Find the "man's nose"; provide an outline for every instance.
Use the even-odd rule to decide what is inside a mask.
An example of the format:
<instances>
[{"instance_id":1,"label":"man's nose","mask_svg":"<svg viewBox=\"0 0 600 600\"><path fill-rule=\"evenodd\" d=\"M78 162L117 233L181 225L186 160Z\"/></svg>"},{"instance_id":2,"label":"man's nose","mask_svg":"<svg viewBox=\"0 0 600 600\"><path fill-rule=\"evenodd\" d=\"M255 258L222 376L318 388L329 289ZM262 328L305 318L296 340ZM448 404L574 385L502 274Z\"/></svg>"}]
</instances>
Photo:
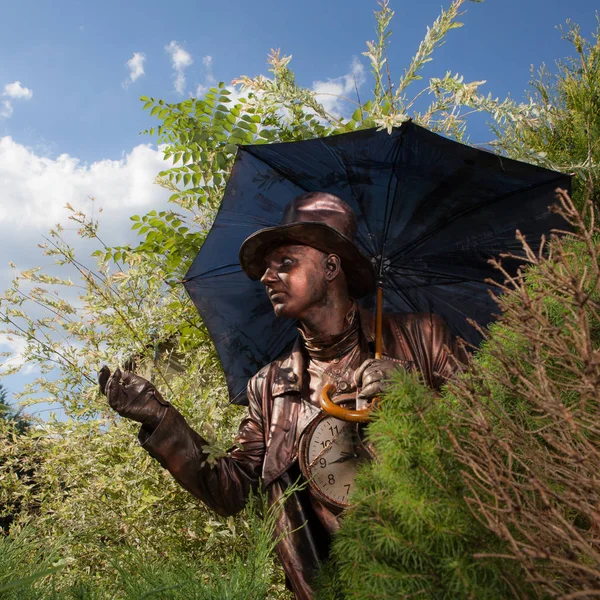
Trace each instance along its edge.
<instances>
[{"instance_id":1,"label":"man's nose","mask_svg":"<svg viewBox=\"0 0 600 600\"><path fill-rule=\"evenodd\" d=\"M273 268L267 267L260 280L263 285L267 285L267 284L276 280L276 272Z\"/></svg>"}]
</instances>

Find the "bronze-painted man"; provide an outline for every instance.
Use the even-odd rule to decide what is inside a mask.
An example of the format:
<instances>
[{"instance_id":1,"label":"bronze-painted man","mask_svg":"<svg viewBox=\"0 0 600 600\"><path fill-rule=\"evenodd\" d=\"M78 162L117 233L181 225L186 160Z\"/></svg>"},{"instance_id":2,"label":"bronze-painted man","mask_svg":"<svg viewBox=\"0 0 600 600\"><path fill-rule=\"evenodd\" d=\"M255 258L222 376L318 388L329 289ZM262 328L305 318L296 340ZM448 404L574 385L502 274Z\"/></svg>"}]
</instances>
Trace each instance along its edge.
<instances>
[{"instance_id":1,"label":"bronze-painted man","mask_svg":"<svg viewBox=\"0 0 600 600\"><path fill-rule=\"evenodd\" d=\"M353 242L356 226L354 213L339 197L323 193L307 193L290 201L281 225L259 231L247 239L240 249L240 263L250 278L262 280L277 317L296 319L300 333L292 349L260 370L248 383L249 412L240 425L236 447L212 466L206 462L203 437L191 429L179 412L165 400L150 383L132 373L116 371L112 376L104 366L99 381L112 407L123 416L141 422L140 444L168 470L181 485L221 515L231 515L242 509L251 490L256 490L261 478L271 504L277 501L288 486L299 478L298 451L303 433L319 413L319 393L325 384L333 382L344 394L358 394L358 403L381 394L385 381L395 368L416 368L431 387L437 389L452 373L454 364L448 353L455 350L454 341L444 323L431 314L404 314L384 315L383 328L384 359L373 360L374 320L371 314L358 308L353 300L374 291L374 276L369 263ZM339 516L308 489L293 495L279 514L275 535L286 534L276 547L289 583L298 600L313 599L311 581L328 553L331 536L338 527Z\"/></svg>"}]
</instances>

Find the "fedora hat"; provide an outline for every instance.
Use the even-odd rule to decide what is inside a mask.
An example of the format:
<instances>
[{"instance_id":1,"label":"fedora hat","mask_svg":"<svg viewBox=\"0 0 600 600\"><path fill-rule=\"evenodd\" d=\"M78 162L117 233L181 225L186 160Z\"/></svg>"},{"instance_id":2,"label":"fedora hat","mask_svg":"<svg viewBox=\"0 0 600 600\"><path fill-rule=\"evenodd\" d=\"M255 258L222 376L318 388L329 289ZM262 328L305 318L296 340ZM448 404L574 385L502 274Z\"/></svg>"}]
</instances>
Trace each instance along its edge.
<instances>
[{"instance_id":1,"label":"fedora hat","mask_svg":"<svg viewBox=\"0 0 600 600\"><path fill-rule=\"evenodd\" d=\"M239 259L243 270L253 281L261 278L265 269L264 261L266 256L272 249L285 244L298 244L310 246L328 254L336 254L340 257L342 266L348 285L349 294L356 299L373 292L375 287L375 275L371 263L360 251L353 241L357 229L356 218L351 208L337 196L322 192L310 192L295 197L287 205L280 225L262 229L249 236L241 245Z\"/></svg>"}]
</instances>

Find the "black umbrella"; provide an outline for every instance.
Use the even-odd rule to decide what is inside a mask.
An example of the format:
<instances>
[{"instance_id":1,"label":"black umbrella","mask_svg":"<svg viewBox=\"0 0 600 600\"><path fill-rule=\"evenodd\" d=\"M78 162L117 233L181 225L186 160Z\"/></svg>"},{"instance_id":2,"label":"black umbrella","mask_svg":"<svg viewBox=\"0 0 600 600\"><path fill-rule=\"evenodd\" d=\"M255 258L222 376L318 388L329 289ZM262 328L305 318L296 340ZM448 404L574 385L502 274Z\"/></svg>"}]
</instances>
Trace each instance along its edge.
<instances>
[{"instance_id":1,"label":"black umbrella","mask_svg":"<svg viewBox=\"0 0 600 600\"><path fill-rule=\"evenodd\" d=\"M570 176L492 154L449 140L409 122L389 133L372 129L301 142L240 146L217 218L202 248L186 275L185 286L211 335L223 365L232 402L244 404L247 380L284 350L296 336L295 323L275 318L262 284L248 279L238 263L238 250L245 238L259 229L279 224L284 208L291 198L306 191L325 191L339 196L355 210L358 224L357 243L366 256L371 257L385 288L384 310L395 312L430 312L443 317L455 334L476 345L481 337L466 320L472 319L484 326L492 320L496 306L488 292L487 278L499 280L501 275L487 261L503 252L519 252L521 246L514 234L519 228L535 251L539 248L540 238L554 228L565 228L564 220L547 209L553 203L556 188L570 189ZM372 306L372 297L361 301Z\"/></svg>"}]
</instances>

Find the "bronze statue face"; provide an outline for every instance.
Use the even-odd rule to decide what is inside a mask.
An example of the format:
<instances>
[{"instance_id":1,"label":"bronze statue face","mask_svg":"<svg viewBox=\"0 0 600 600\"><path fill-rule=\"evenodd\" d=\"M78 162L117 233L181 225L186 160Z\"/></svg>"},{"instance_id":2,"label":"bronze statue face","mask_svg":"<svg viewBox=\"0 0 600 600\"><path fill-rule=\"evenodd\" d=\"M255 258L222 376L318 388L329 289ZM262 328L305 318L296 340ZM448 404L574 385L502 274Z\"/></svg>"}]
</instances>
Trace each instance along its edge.
<instances>
[{"instance_id":1,"label":"bronze statue face","mask_svg":"<svg viewBox=\"0 0 600 600\"><path fill-rule=\"evenodd\" d=\"M326 303L328 290L328 283L326 261L328 255L314 248L303 245L282 245L269 252L265 259L265 270L261 278L277 317L297 319L301 321L314 308L321 307Z\"/></svg>"}]
</instances>

